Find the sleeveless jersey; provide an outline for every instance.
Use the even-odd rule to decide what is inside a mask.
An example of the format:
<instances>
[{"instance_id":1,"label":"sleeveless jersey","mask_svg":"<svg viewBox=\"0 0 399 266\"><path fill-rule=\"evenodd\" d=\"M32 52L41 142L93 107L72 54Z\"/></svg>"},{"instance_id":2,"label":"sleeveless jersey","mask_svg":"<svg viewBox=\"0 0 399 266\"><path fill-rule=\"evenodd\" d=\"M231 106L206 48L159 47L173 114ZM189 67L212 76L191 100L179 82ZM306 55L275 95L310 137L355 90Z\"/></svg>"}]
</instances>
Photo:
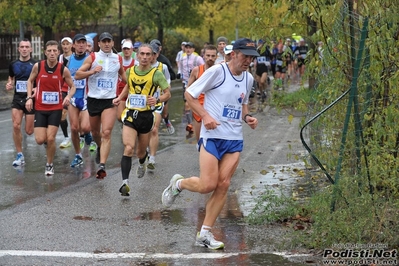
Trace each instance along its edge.
<instances>
[{"instance_id":1,"label":"sleeveless jersey","mask_svg":"<svg viewBox=\"0 0 399 266\"><path fill-rule=\"evenodd\" d=\"M144 75L140 75L136 73L137 66L134 66L127 71L128 75L127 80L128 80L129 92L126 103L126 107L131 110L146 111L151 110L151 107L147 103L147 96L153 96L157 90L157 86L153 82L154 75L158 68L152 68L149 72Z\"/></svg>"},{"instance_id":2,"label":"sleeveless jersey","mask_svg":"<svg viewBox=\"0 0 399 266\"><path fill-rule=\"evenodd\" d=\"M119 55L112 53L105 53L102 51L92 53L93 62L90 69L93 69L97 66L102 66L102 71L96 74L92 75L88 78L88 97L99 99L112 99L116 97L117 88L118 80L118 72L120 68L121 57Z\"/></svg>"},{"instance_id":3,"label":"sleeveless jersey","mask_svg":"<svg viewBox=\"0 0 399 266\"><path fill-rule=\"evenodd\" d=\"M31 71L33 67L36 62L34 59L30 59L27 61L22 61L18 59L12 62L11 63L9 67L9 76L14 78L14 98L22 99L26 99L27 95L27 81L30 75Z\"/></svg>"},{"instance_id":4,"label":"sleeveless jersey","mask_svg":"<svg viewBox=\"0 0 399 266\"><path fill-rule=\"evenodd\" d=\"M226 63L222 63L216 65L211 68L206 70L200 78L186 90L196 99L201 93L205 94L204 108L214 119L221 124L213 130L207 130L202 123L200 137L205 139L210 138L229 140L243 140L242 127L242 104L248 104L249 95L253 82L253 76L247 71L242 72L240 76L233 76Z\"/></svg>"},{"instance_id":5,"label":"sleeveless jersey","mask_svg":"<svg viewBox=\"0 0 399 266\"><path fill-rule=\"evenodd\" d=\"M64 82L63 75L63 67L64 67L62 63L57 63L55 67L48 71L47 66L46 60L43 60L38 63L39 65L39 70L38 74L36 78L37 90L35 100L35 110L40 111L48 111L61 110L63 109L62 100L62 86Z\"/></svg>"},{"instance_id":6,"label":"sleeveless jersey","mask_svg":"<svg viewBox=\"0 0 399 266\"><path fill-rule=\"evenodd\" d=\"M304 59L305 59L308 51L308 47L306 46L298 46L296 49L296 50L295 54L297 55L301 55L301 58Z\"/></svg>"},{"instance_id":7,"label":"sleeveless jersey","mask_svg":"<svg viewBox=\"0 0 399 266\"><path fill-rule=\"evenodd\" d=\"M66 57L62 54L58 57L60 58L57 60L65 66L67 66L68 63L70 59L73 55L72 53L71 55ZM69 88L67 84L65 82L62 87L62 92L67 93L68 93Z\"/></svg>"},{"instance_id":8,"label":"sleeveless jersey","mask_svg":"<svg viewBox=\"0 0 399 266\"><path fill-rule=\"evenodd\" d=\"M86 57L88 57L88 54L85 54L85 56L80 58L81 57L76 57L74 53L70 58L68 64L68 68L70 71L72 79L76 88L76 91L73 97L74 98L78 99L79 98L83 99L86 98L87 93L87 79L75 80L75 78L74 77L77 71L82 65Z\"/></svg>"}]
</instances>

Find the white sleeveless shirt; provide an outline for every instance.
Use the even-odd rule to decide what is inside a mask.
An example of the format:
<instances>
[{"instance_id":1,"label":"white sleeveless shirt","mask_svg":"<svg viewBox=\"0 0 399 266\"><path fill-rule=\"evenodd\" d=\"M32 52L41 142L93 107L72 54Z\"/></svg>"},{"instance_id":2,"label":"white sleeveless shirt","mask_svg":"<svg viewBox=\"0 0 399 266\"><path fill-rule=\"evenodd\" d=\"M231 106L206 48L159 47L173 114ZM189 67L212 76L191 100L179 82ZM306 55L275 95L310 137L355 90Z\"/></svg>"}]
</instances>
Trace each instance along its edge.
<instances>
[{"instance_id":1,"label":"white sleeveless shirt","mask_svg":"<svg viewBox=\"0 0 399 266\"><path fill-rule=\"evenodd\" d=\"M206 70L187 90L195 99L203 92L205 96L204 101L204 108L214 119L221 124L213 130L207 130L202 123L200 137L205 139L212 138L228 140L243 140L242 127L242 105L245 104L247 105L251 88L253 83L253 76L249 73L245 71L239 76L233 76L225 62L214 66Z\"/></svg>"},{"instance_id":2,"label":"white sleeveless shirt","mask_svg":"<svg viewBox=\"0 0 399 266\"><path fill-rule=\"evenodd\" d=\"M116 54L112 53L105 53L102 51L98 51L100 52L95 52L95 58L91 65L91 69L93 69L97 66L102 66L102 71L93 75L88 78L88 97L99 99L112 99L116 97L118 80L118 74L120 67L120 56Z\"/></svg>"}]
</instances>

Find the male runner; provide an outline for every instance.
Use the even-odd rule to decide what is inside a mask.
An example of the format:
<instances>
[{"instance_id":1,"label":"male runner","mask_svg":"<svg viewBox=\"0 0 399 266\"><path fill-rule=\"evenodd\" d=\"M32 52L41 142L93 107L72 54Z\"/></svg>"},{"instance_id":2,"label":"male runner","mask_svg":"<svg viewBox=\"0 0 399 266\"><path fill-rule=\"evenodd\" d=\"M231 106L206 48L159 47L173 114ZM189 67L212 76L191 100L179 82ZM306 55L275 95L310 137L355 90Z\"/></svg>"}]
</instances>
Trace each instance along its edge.
<instances>
[{"instance_id":1,"label":"male runner","mask_svg":"<svg viewBox=\"0 0 399 266\"><path fill-rule=\"evenodd\" d=\"M71 99L71 103L68 108L68 112L71 126L71 137L73 146L75 150L75 157L71 164L71 167L76 167L83 164L83 158L80 150L84 147L84 142L89 146L92 142L92 137L90 131L90 126L89 117L87 109L87 79L77 80L75 78L76 71L82 66L85 58L90 54L86 52L87 46L87 42L86 37L82 34L75 34L73 41L73 48L75 49L75 53L71 56L67 65L68 69L69 69L76 88L75 94ZM81 133L84 137L80 138Z\"/></svg>"},{"instance_id":2,"label":"male runner","mask_svg":"<svg viewBox=\"0 0 399 266\"><path fill-rule=\"evenodd\" d=\"M156 105L154 110L155 120L155 124L153 128L150 133L149 150L149 155L147 168L150 170L155 170L155 156L158 149L159 139L159 129L162 118L162 114L164 107L165 101ZM160 49L156 44L152 44L153 54L153 58L151 61L151 65L156 68L162 72L170 87L171 80L170 79L170 74L168 70L167 66L156 60L160 53ZM153 97L158 98L162 93L161 89L159 87Z\"/></svg>"},{"instance_id":3,"label":"male runner","mask_svg":"<svg viewBox=\"0 0 399 266\"><path fill-rule=\"evenodd\" d=\"M146 149L149 143L149 134L155 124L153 111L156 104L167 101L171 96L170 91L170 87L162 72L150 65L153 58L153 49L151 45L147 44L142 44L138 51L138 55L139 65L128 69L126 75L128 78L128 82L122 92L112 103L119 104L122 99L127 96L126 107L122 115L123 128L122 133L123 142L125 146L121 162L121 169L123 182L119 191L122 196L129 196L130 189L128 183L129 174L131 169L132 161L132 157L137 139L137 148L136 153L139 160L139 166L137 170L137 174L138 178L142 178L146 171L145 161L147 157ZM158 98L154 97L158 87L162 90L162 94Z\"/></svg>"},{"instance_id":4,"label":"male runner","mask_svg":"<svg viewBox=\"0 0 399 266\"><path fill-rule=\"evenodd\" d=\"M113 36L107 32L103 32L99 37L99 43L100 51L91 53L84 61L82 66L78 69L75 75L75 79L78 80L88 78L87 108L89 113L89 119L93 137L97 145L96 163L100 163L97 173L96 178L103 179L106 175L105 165L111 148L111 135L114 124L116 120L116 108L112 101L116 97L117 91L118 75L121 75L122 81L126 82L126 75L122 63L122 58L118 55L112 52L114 45Z\"/></svg>"},{"instance_id":5,"label":"male runner","mask_svg":"<svg viewBox=\"0 0 399 266\"><path fill-rule=\"evenodd\" d=\"M14 167L23 165L25 162L24 156L22 150L22 138L21 125L23 116L25 115L25 130L26 134L31 135L34 130L34 110L28 111L25 107L25 103L27 96L27 82L34 64L37 62L31 58L32 47L31 43L28 39L24 39L19 42L18 49L20 55L18 59L10 63L8 81L5 89L10 90L14 88L14 94L11 107L12 109L13 133L13 137L14 143L17 153L16 159L12 162Z\"/></svg>"},{"instance_id":6,"label":"male runner","mask_svg":"<svg viewBox=\"0 0 399 266\"><path fill-rule=\"evenodd\" d=\"M249 114L247 105L253 81L252 75L247 71L254 57L259 55L256 50L255 43L248 39L243 38L234 42L231 60L228 64L224 63L215 65L209 69L194 83L185 92L187 101L191 107L202 119L201 131L199 144L200 154L200 176L187 178L177 174L172 177L169 185L162 194L162 202L164 206L169 207L173 204L175 199L183 189L204 194L213 192L206 205L206 212L201 231L197 233L195 244L212 249L219 249L225 247L223 242L215 240L211 230L226 201L231 179L238 165L240 153L243 148L242 120L254 130L259 122ZM205 99L203 107L197 99L201 93L205 93Z\"/></svg>"},{"instance_id":7,"label":"male runner","mask_svg":"<svg viewBox=\"0 0 399 266\"><path fill-rule=\"evenodd\" d=\"M41 145L47 142L46 151L47 162L45 168L45 175L54 175L54 170L53 161L56 149L55 139L61 119L63 106L68 106L71 98L74 94L76 90L69 71L63 64L58 62L57 58L59 54L58 45L56 41L51 40L46 43L45 48L46 59L39 62L34 65L27 83L27 97L25 106L28 111L35 109L34 134L37 144ZM61 102L62 96L62 86L65 81L70 88L69 94ZM34 95L35 101L33 107L33 85L36 81L37 86Z\"/></svg>"},{"instance_id":8,"label":"male runner","mask_svg":"<svg viewBox=\"0 0 399 266\"><path fill-rule=\"evenodd\" d=\"M204 48L204 55L203 57L205 61L205 64L198 66L194 67L190 75L190 77L188 81L187 88L203 74L206 70L214 65L217 57L217 49L214 45L209 45ZM194 125L194 132L198 143L199 137L199 136L202 120L200 116L194 112L193 111ZM200 94L199 98L198 96L198 100L203 106L204 100L204 94Z\"/></svg>"}]
</instances>

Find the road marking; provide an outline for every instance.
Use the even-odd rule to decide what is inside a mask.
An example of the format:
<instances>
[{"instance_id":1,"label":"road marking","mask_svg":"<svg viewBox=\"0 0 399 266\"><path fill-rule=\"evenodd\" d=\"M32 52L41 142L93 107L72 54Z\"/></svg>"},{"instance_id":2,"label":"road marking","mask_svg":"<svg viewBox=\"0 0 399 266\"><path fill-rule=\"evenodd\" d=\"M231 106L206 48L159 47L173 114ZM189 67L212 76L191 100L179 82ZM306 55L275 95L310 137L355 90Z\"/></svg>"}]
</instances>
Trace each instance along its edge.
<instances>
[{"instance_id":1,"label":"road marking","mask_svg":"<svg viewBox=\"0 0 399 266\"><path fill-rule=\"evenodd\" d=\"M21 250L0 250L0 257L9 256L21 257L25 256L44 257L53 257L76 258L105 259L177 259L175 258L184 259L219 259L236 256L240 255L240 253L204 253L182 254L172 254L158 253L154 254L140 253L101 253L79 252L71 252L49 251L22 250Z\"/></svg>"},{"instance_id":2,"label":"road marking","mask_svg":"<svg viewBox=\"0 0 399 266\"><path fill-rule=\"evenodd\" d=\"M7 122L11 121L13 119L8 119L0 121L0 123Z\"/></svg>"}]
</instances>

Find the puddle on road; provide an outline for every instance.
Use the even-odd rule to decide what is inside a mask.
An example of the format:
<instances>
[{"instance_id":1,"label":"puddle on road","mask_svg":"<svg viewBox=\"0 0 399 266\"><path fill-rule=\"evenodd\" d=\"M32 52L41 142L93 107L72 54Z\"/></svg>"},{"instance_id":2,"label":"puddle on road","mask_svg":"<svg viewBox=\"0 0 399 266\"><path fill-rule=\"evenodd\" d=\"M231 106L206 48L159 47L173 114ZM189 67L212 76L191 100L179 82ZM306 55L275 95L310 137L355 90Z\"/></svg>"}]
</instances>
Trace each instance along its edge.
<instances>
[{"instance_id":1,"label":"puddle on road","mask_svg":"<svg viewBox=\"0 0 399 266\"><path fill-rule=\"evenodd\" d=\"M314 185L307 175L305 167L303 163L293 163L295 164L279 165L271 165L264 169L263 169L256 173L252 173L245 183L243 185L239 194L239 200L244 216L248 216L261 196L262 196L265 189L271 189L276 192L277 195L283 193L289 197L291 197L295 200L304 200L311 195L314 189Z\"/></svg>"}]
</instances>

